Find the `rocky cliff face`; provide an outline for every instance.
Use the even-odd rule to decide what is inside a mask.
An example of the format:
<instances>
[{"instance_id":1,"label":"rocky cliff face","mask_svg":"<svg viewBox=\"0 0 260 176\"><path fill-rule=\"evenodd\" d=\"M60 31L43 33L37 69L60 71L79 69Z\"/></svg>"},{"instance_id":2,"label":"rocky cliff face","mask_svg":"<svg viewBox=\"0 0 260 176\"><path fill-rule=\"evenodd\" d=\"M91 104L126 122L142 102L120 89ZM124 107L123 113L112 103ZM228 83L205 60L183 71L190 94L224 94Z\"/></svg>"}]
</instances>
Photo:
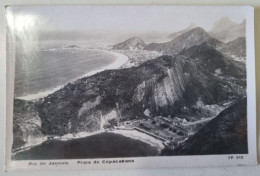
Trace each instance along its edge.
<instances>
[{"instance_id":1,"label":"rocky cliff face","mask_svg":"<svg viewBox=\"0 0 260 176\"><path fill-rule=\"evenodd\" d=\"M45 138L41 127L42 123L34 104L34 103L26 101L20 100L15 100L14 103L14 109L13 128L14 142L12 148L14 151L18 149L24 148L28 146L34 145L40 143Z\"/></svg>"},{"instance_id":2,"label":"rocky cliff face","mask_svg":"<svg viewBox=\"0 0 260 176\"><path fill-rule=\"evenodd\" d=\"M222 112L215 118L208 123L208 124L198 131L195 135L191 137L185 142L174 150L169 150L165 149L162 153L164 155L195 155L218 154L244 154L248 152L247 143L247 116L246 99L244 99L239 101L235 104Z\"/></svg>"},{"instance_id":3,"label":"rocky cliff face","mask_svg":"<svg viewBox=\"0 0 260 176\"><path fill-rule=\"evenodd\" d=\"M135 37L131 38L127 40L120 43L114 45L113 48L113 49L120 50L138 50L142 49L146 46L145 42L140 38L138 37Z\"/></svg>"}]
</instances>

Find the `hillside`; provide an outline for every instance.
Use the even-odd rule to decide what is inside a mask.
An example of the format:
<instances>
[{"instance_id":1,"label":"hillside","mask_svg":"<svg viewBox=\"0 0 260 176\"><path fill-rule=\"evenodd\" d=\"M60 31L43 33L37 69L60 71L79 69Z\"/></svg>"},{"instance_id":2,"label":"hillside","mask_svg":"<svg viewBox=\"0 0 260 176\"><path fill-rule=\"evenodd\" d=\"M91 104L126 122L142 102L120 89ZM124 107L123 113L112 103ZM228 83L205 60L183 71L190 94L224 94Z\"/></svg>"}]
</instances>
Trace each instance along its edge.
<instances>
[{"instance_id":1,"label":"hillside","mask_svg":"<svg viewBox=\"0 0 260 176\"><path fill-rule=\"evenodd\" d=\"M199 45L205 42L211 46L215 47L219 47L223 44L221 42L213 38L203 29L199 27L197 27L177 37L176 38L169 42L163 43L152 43L147 45L144 49L149 50L153 50L171 54L177 54L181 52L182 50L190 48L190 47Z\"/></svg>"},{"instance_id":2,"label":"hillside","mask_svg":"<svg viewBox=\"0 0 260 176\"><path fill-rule=\"evenodd\" d=\"M224 47L220 50L224 53L226 53L231 54L237 57L246 57L246 38L244 37L240 37L236 39L227 43L226 45L225 43L225 47Z\"/></svg>"},{"instance_id":3,"label":"hillside","mask_svg":"<svg viewBox=\"0 0 260 176\"><path fill-rule=\"evenodd\" d=\"M194 135L181 145L172 151L165 149L162 153L162 155L195 155L218 154L244 154L248 153L247 142L247 116L246 99L244 99L239 101L235 104L222 112Z\"/></svg>"},{"instance_id":4,"label":"hillside","mask_svg":"<svg viewBox=\"0 0 260 176\"><path fill-rule=\"evenodd\" d=\"M201 45L195 46L192 47L186 50L184 50L179 54L185 56L193 60L202 68L212 73L215 73L217 69L221 70L221 74L225 76L231 76L237 78L244 78L245 80L246 70L245 65L242 65L236 62L235 62L230 58L226 56L221 52L212 47L206 43L202 43Z\"/></svg>"},{"instance_id":5,"label":"hillside","mask_svg":"<svg viewBox=\"0 0 260 176\"><path fill-rule=\"evenodd\" d=\"M138 50L142 49L146 46L145 42L142 39L137 37L132 37L134 38L131 38L127 40L120 43L114 45L113 48L113 49L120 50Z\"/></svg>"},{"instance_id":6,"label":"hillside","mask_svg":"<svg viewBox=\"0 0 260 176\"><path fill-rule=\"evenodd\" d=\"M72 84L69 84L60 90L48 96L36 104L38 112L42 122L42 127L44 134L57 135L63 135L69 133L75 133L83 131L93 132L101 129L103 125L112 119L125 119L140 119L145 118L144 111L149 108L152 116L156 115L173 116L180 114L199 116L196 112L196 108L194 107L199 99L205 104L215 104L235 98L240 95L230 92L228 84L213 76L209 73L198 70L196 66L182 57L161 56L163 57L152 60L146 62L140 66L127 69L105 71L89 77L81 79ZM185 112L181 111L185 105Z\"/></svg>"}]
</instances>

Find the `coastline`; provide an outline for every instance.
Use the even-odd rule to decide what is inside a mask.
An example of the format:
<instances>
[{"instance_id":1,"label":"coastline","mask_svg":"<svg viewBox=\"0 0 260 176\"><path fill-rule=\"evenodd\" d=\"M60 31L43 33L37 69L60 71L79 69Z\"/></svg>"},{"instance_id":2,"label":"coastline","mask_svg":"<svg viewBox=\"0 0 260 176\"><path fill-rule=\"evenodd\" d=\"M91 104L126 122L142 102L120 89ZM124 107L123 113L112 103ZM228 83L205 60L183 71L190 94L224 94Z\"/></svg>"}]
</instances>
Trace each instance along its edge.
<instances>
[{"instance_id":1,"label":"coastline","mask_svg":"<svg viewBox=\"0 0 260 176\"><path fill-rule=\"evenodd\" d=\"M109 133L113 133L122 135L126 137L127 137L144 142L152 146L157 148L157 150L161 150L165 147L162 141L155 138L151 136L141 132L133 129L134 130L122 129L123 130L119 129L115 129L117 130L109 131Z\"/></svg>"},{"instance_id":2,"label":"coastline","mask_svg":"<svg viewBox=\"0 0 260 176\"><path fill-rule=\"evenodd\" d=\"M19 153L22 152L29 150L34 147L38 146L44 143L45 142L54 140L63 141L69 141L83 138L104 133L112 133L122 135L129 138L141 141L145 143L151 145L149 146L155 147L158 151L159 152L165 147L162 141L155 138L139 131L132 129L114 129L116 130L109 131L103 130L99 130L91 133L89 132L81 132L74 134L67 134L63 136L59 137L54 137L53 139L49 139L46 137L37 143L30 145L28 144L13 152L12 153L13 157L14 156Z\"/></svg>"},{"instance_id":3,"label":"coastline","mask_svg":"<svg viewBox=\"0 0 260 176\"><path fill-rule=\"evenodd\" d=\"M67 134L59 137L57 136L53 137L53 139L48 139L48 136L46 136L40 140L37 141L39 142L29 145L31 144L27 144L23 146L15 151L12 152L13 155L15 155L21 152L29 150L34 147L38 146L44 143L45 142L53 140L68 141L72 140L77 139L88 137L94 135L100 134L106 131L102 130L98 130L100 131L92 132L93 133L87 132L81 132L74 134Z\"/></svg>"},{"instance_id":4,"label":"coastline","mask_svg":"<svg viewBox=\"0 0 260 176\"><path fill-rule=\"evenodd\" d=\"M114 55L116 59L110 64L102 68L97 70L91 71L72 80L67 81L65 84L61 85L58 86L45 91L39 92L35 94L31 94L19 97L15 97L16 99L27 100L35 100L41 98L43 98L48 95L62 88L62 86L63 86L69 83L75 82L75 81L84 77L88 77L96 74L97 73L107 70L117 69L119 68L126 63L129 59L126 55L119 53L111 51L104 50L98 49L86 49L89 50L93 50L102 52Z\"/></svg>"},{"instance_id":5,"label":"coastline","mask_svg":"<svg viewBox=\"0 0 260 176\"><path fill-rule=\"evenodd\" d=\"M148 144L152 146L157 148L159 150L163 149L165 147L162 141L151 136L142 132L138 131L134 129L116 129L114 130L109 131L105 130L99 130L95 132L90 133L88 132L83 132L77 133L73 135L71 134L67 134L63 136L55 138L54 136L54 139L57 139L63 141L67 141L71 140L78 139L95 135L105 133L111 133L118 134L137 140L139 140Z\"/></svg>"}]
</instances>

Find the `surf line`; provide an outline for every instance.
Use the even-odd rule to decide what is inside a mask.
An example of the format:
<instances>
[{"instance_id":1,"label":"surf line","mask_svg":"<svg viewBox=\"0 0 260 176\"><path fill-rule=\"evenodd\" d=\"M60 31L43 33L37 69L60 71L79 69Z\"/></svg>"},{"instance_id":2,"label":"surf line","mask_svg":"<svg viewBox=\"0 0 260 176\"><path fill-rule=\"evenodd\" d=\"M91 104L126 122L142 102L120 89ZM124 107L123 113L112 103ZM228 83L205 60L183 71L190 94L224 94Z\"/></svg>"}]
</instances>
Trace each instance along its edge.
<instances>
[{"instance_id":1,"label":"surf line","mask_svg":"<svg viewBox=\"0 0 260 176\"><path fill-rule=\"evenodd\" d=\"M26 96L15 97L16 99L29 100L35 100L41 98L43 98L62 88L62 86L67 85L65 84L71 83L79 79L84 77L88 77L96 74L97 73L107 70L117 69L119 68L127 62L129 58L126 55L119 53L111 51L96 49L87 49L89 50L93 50L102 52L114 55L114 57L117 59L110 64L100 69L89 72L74 79L69 81L62 85L60 85L54 88L44 91L33 94L25 95Z\"/></svg>"}]
</instances>

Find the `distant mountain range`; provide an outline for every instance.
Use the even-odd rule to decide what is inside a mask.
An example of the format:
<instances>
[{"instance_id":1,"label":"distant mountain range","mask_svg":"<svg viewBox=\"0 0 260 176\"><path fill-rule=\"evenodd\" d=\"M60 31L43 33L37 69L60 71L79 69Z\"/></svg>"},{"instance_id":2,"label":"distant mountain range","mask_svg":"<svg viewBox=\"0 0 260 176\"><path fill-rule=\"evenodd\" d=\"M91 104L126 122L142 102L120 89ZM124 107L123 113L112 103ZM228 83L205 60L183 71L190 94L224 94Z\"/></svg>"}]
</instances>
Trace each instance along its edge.
<instances>
[{"instance_id":1,"label":"distant mountain range","mask_svg":"<svg viewBox=\"0 0 260 176\"><path fill-rule=\"evenodd\" d=\"M212 47L225 54L233 55L237 57L246 57L246 41L245 37L239 37L227 43L225 43L213 37L203 29L199 27L195 27L195 29L193 25L179 32L175 33L171 35L173 39L171 41L162 43L154 43L146 44L141 38L135 37L129 39L113 46L113 49L126 50L131 50L135 49L140 50L145 50L156 51L161 52L165 54L178 54L185 50L186 50L194 46L198 46L204 43L211 47ZM220 31L223 32L224 29Z\"/></svg>"},{"instance_id":2,"label":"distant mountain range","mask_svg":"<svg viewBox=\"0 0 260 176\"><path fill-rule=\"evenodd\" d=\"M210 35L219 40L226 43L236 39L240 37L245 37L245 33L246 23L244 19L241 23L237 23L233 21L232 21L228 18L225 17L220 19L214 23L213 27L209 32Z\"/></svg>"},{"instance_id":3,"label":"distant mountain range","mask_svg":"<svg viewBox=\"0 0 260 176\"><path fill-rule=\"evenodd\" d=\"M239 23L235 22L226 17L223 17L214 23L212 29L209 31L208 32L211 36L220 41L226 43L234 40L241 37L245 37L245 33L246 23L244 19L241 23ZM199 27L198 26L194 24L189 24L191 25L182 30L169 34L167 38L170 40L172 40L181 35L197 27Z\"/></svg>"},{"instance_id":4,"label":"distant mountain range","mask_svg":"<svg viewBox=\"0 0 260 176\"><path fill-rule=\"evenodd\" d=\"M213 38L203 29L199 27L197 27L177 37L169 42L163 43L152 43L147 45L144 49L149 50L154 50L163 52L167 54L177 54L181 52L183 50L190 48L190 47L199 45L205 42L212 46L217 47L221 46L222 42L219 41Z\"/></svg>"}]
</instances>

